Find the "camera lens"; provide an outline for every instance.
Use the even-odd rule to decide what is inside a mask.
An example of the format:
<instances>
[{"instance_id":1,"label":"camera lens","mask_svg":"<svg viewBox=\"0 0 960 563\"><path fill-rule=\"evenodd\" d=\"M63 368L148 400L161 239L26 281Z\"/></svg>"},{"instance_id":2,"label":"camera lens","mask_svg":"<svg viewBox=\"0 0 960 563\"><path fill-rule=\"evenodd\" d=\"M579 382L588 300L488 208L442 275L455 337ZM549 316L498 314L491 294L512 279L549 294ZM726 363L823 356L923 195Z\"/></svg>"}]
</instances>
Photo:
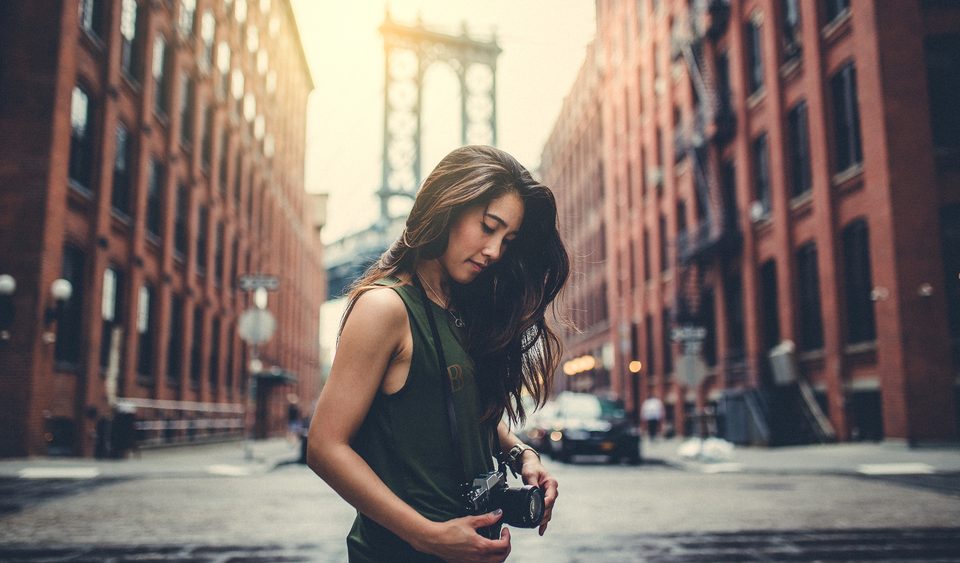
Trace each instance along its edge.
<instances>
[{"instance_id":1,"label":"camera lens","mask_svg":"<svg viewBox=\"0 0 960 563\"><path fill-rule=\"evenodd\" d=\"M503 522L514 527L531 528L538 526L542 520L544 509L543 491L538 487L528 485L518 488L513 488L505 490L502 497Z\"/></svg>"}]
</instances>

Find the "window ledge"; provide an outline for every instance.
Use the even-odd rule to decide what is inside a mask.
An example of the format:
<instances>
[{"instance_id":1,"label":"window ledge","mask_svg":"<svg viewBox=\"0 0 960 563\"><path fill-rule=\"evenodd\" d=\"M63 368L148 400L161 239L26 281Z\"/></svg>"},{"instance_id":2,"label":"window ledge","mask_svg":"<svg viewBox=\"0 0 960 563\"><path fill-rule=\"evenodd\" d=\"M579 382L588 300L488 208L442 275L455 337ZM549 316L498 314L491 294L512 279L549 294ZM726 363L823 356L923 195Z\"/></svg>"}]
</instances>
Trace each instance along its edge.
<instances>
[{"instance_id":1,"label":"window ledge","mask_svg":"<svg viewBox=\"0 0 960 563\"><path fill-rule=\"evenodd\" d=\"M835 18L824 26L821 32L821 36L824 41L829 44L837 41L851 31L851 10L848 8L841 13Z\"/></svg>"},{"instance_id":2,"label":"window ledge","mask_svg":"<svg viewBox=\"0 0 960 563\"><path fill-rule=\"evenodd\" d=\"M810 362L822 360L825 358L825 352L822 347L817 349L806 351L801 352L797 354L798 360L802 362Z\"/></svg>"},{"instance_id":3,"label":"window ledge","mask_svg":"<svg viewBox=\"0 0 960 563\"><path fill-rule=\"evenodd\" d=\"M788 81L799 76L802 68L802 56L798 54L782 63L779 71L781 78Z\"/></svg>"},{"instance_id":4,"label":"window ledge","mask_svg":"<svg viewBox=\"0 0 960 563\"><path fill-rule=\"evenodd\" d=\"M875 352L877 349L877 344L875 340L873 341L868 341L857 343L847 345L844 349L844 353L848 355L865 354L863 353Z\"/></svg>"},{"instance_id":5,"label":"window ledge","mask_svg":"<svg viewBox=\"0 0 960 563\"><path fill-rule=\"evenodd\" d=\"M790 208L795 219L806 215L812 212L813 203L812 190L809 189L801 194L792 198L790 201Z\"/></svg>"},{"instance_id":6,"label":"window ledge","mask_svg":"<svg viewBox=\"0 0 960 563\"><path fill-rule=\"evenodd\" d=\"M766 92L765 87L762 86L757 90L748 96L747 101L747 106L749 110L753 110L763 102L766 96Z\"/></svg>"},{"instance_id":7,"label":"window ledge","mask_svg":"<svg viewBox=\"0 0 960 563\"><path fill-rule=\"evenodd\" d=\"M863 182L863 167L862 162L853 165L844 170L833 175L831 182L834 188L840 192L844 192L855 189L862 186Z\"/></svg>"}]
</instances>

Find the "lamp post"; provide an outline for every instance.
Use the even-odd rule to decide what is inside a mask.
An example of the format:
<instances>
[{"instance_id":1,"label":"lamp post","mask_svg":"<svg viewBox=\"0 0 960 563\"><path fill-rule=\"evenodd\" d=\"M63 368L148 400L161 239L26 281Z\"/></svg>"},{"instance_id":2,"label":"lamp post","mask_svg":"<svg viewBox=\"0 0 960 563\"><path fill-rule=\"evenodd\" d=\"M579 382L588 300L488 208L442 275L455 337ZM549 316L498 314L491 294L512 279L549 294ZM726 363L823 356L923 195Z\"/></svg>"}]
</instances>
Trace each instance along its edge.
<instances>
[{"instance_id":1,"label":"lamp post","mask_svg":"<svg viewBox=\"0 0 960 563\"><path fill-rule=\"evenodd\" d=\"M56 341L56 333L50 330L50 326L61 319L66 302L71 298L73 290L72 284L67 280L62 278L58 278L51 283L50 290L50 295L53 302L53 306L48 306L44 315L44 324L47 329L42 338L45 343L52 343Z\"/></svg>"}]
</instances>

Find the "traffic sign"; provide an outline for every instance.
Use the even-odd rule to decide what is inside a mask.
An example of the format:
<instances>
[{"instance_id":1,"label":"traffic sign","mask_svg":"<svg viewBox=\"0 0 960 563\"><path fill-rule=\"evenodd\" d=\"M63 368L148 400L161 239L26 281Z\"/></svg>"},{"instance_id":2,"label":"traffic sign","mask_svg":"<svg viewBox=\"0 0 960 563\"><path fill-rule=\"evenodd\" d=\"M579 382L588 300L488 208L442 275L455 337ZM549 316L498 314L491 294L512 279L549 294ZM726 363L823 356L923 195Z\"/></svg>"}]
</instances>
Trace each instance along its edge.
<instances>
[{"instance_id":1,"label":"traffic sign","mask_svg":"<svg viewBox=\"0 0 960 563\"><path fill-rule=\"evenodd\" d=\"M246 291L253 291L259 288L262 288L268 291L277 291L279 288L279 279L277 276L262 274L248 274L239 277L238 282L239 289Z\"/></svg>"}]
</instances>

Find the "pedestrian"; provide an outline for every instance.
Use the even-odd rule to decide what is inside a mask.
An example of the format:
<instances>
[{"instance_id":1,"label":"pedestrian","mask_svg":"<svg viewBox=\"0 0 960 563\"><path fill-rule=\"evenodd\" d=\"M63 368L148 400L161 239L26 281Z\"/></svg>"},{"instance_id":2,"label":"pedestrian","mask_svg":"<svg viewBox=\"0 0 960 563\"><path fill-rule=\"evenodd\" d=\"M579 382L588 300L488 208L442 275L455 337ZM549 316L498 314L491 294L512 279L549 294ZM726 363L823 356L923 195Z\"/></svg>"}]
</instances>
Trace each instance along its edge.
<instances>
[{"instance_id":1,"label":"pedestrian","mask_svg":"<svg viewBox=\"0 0 960 563\"><path fill-rule=\"evenodd\" d=\"M499 525L499 511L468 515L463 495L463 478L493 471L496 451L508 452L524 483L543 489L543 516L538 533L545 533L557 496L557 481L548 473L536 451L524 444L509 430L526 416L520 394L527 392L538 406L546 401L561 354L560 342L545 320L546 311L566 283L570 262L557 230L557 213L554 195L509 154L489 146L464 146L446 155L421 185L401 236L352 287L341 325L335 358L309 429L308 460L310 467L359 512L346 540L350 561L503 561L510 552L510 532L505 528L492 538L482 537L477 530Z\"/></svg>"},{"instance_id":2,"label":"pedestrian","mask_svg":"<svg viewBox=\"0 0 960 563\"><path fill-rule=\"evenodd\" d=\"M658 397L651 395L641 404L641 417L644 421L646 425L649 439L652 440L659 435L660 424L664 416L664 404Z\"/></svg>"}]
</instances>

